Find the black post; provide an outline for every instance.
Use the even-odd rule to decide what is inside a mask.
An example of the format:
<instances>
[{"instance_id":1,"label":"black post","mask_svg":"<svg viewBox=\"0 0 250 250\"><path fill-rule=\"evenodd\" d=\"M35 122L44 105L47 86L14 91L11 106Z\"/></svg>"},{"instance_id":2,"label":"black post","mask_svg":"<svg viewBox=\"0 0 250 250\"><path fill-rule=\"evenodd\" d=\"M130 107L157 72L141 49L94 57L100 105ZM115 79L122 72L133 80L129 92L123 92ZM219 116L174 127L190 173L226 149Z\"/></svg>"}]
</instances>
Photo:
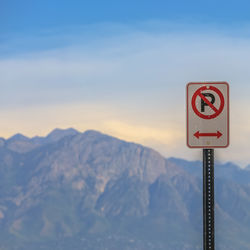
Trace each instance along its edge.
<instances>
[{"instance_id":1,"label":"black post","mask_svg":"<svg viewBox=\"0 0 250 250\"><path fill-rule=\"evenodd\" d=\"M214 149L203 149L203 249L206 250L213 250L215 249L214 240Z\"/></svg>"}]
</instances>

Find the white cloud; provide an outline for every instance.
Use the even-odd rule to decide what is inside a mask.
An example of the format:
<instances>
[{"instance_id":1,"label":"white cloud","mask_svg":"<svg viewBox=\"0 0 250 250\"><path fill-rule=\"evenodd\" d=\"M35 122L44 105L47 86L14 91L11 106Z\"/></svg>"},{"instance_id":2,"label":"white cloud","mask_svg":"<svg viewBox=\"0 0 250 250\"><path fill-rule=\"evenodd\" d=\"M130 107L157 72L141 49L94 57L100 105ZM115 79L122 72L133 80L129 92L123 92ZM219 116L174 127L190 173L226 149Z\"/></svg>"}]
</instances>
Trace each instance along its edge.
<instances>
[{"instance_id":1,"label":"white cloud","mask_svg":"<svg viewBox=\"0 0 250 250\"><path fill-rule=\"evenodd\" d=\"M38 112L42 109L52 109L56 106L61 110L87 103L91 106L97 104L115 108L104 122L100 123L99 129L112 132L125 139L137 140L132 131L138 131L142 128L139 141L156 148L167 156L171 155L193 159L197 156L195 151L185 148L185 84L190 81L211 80L227 80L231 86L231 148L224 150L219 150L219 159L236 161L242 165L250 163L250 159L247 151L250 134L249 101L250 84L248 83L250 76L248 65L250 54L250 38L238 38L212 31L178 32L147 31L144 26L143 31L123 29L125 32L98 40L93 38L93 45L89 40L86 44L83 39L78 40L75 46L73 36L70 46L41 52L31 52L13 57L0 59L0 111L11 131L17 131L21 128L15 123L10 123L18 110L30 113L29 107L33 106L33 112ZM71 122L60 119L61 123L56 123L56 111L51 119L51 125L64 127L69 124L84 128L81 124L87 124L93 128L101 115L95 109L87 111L95 117L92 121L88 116L80 119L72 115ZM32 124L32 115L22 118L22 129L27 124ZM176 141L166 136L176 134L178 138ZM149 130L153 133L151 139L147 135ZM45 125L42 123L39 129L43 130ZM108 131L107 124L111 126Z\"/></svg>"}]
</instances>

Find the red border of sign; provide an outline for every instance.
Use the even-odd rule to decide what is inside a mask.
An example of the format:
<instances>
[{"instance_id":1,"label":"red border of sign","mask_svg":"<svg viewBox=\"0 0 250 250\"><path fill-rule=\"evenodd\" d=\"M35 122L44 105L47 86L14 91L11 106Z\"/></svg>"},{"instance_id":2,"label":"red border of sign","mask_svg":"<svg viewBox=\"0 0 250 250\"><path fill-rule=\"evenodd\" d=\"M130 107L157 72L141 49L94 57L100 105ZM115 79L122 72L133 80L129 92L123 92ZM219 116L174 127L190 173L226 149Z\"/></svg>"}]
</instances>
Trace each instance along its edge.
<instances>
[{"instance_id":1,"label":"red border of sign","mask_svg":"<svg viewBox=\"0 0 250 250\"><path fill-rule=\"evenodd\" d=\"M226 82L214 82L211 81L207 82L189 82L186 86L186 109L187 117L186 115L187 121L186 119L187 129L187 140L186 142L188 147L191 148L226 148L229 146L230 142L230 136L229 138L230 130L230 126L229 119L230 121L229 104L229 89L230 91L229 84ZM227 138L227 144L224 146L193 146L189 145L189 135L188 130L189 132L188 117L189 119L188 114L189 114L188 109L188 87L191 85L201 85L203 84L215 84L213 85L220 84L225 84L227 87L227 113L228 111L227 120L228 131Z\"/></svg>"}]
</instances>

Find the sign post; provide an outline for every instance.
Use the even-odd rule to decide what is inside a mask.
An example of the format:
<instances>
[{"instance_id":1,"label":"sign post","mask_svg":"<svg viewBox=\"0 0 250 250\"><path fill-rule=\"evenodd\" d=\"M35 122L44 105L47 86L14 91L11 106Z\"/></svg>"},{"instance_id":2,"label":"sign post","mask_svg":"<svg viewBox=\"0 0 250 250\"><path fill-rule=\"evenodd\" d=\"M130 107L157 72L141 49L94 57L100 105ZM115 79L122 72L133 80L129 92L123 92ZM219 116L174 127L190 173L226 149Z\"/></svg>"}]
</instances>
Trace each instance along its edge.
<instances>
[{"instance_id":1,"label":"sign post","mask_svg":"<svg viewBox=\"0 0 250 250\"><path fill-rule=\"evenodd\" d=\"M203 246L204 250L213 250L215 249L214 238L214 149L203 149Z\"/></svg>"},{"instance_id":2,"label":"sign post","mask_svg":"<svg viewBox=\"0 0 250 250\"><path fill-rule=\"evenodd\" d=\"M187 145L191 148L203 148L203 250L215 250L214 212L214 148L225 148L229 146L229 85L225 82L198 82L187 84Z\"/></svg>"}]
</instances>

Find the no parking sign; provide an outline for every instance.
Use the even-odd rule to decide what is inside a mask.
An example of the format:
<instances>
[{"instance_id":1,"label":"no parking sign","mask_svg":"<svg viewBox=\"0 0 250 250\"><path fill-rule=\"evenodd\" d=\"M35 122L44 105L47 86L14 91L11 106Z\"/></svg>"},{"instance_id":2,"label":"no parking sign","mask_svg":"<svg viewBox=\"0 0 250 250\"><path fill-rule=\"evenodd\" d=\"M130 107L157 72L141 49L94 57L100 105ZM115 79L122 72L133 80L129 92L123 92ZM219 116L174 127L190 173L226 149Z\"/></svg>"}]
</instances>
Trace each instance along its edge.
<instances>
[{"instance_id":1,"label":"no parking sign","mask_svg":"<svg viewBox=\"0 0 250 250\"><path fill-rule=\"evenodd\" d=\"M228 83L224 82L212 82L196 83L190 82L192 83L187 84L187 145L192 148L226 148L229 144L229 87Z\"/></svg>"}]
</instances>

